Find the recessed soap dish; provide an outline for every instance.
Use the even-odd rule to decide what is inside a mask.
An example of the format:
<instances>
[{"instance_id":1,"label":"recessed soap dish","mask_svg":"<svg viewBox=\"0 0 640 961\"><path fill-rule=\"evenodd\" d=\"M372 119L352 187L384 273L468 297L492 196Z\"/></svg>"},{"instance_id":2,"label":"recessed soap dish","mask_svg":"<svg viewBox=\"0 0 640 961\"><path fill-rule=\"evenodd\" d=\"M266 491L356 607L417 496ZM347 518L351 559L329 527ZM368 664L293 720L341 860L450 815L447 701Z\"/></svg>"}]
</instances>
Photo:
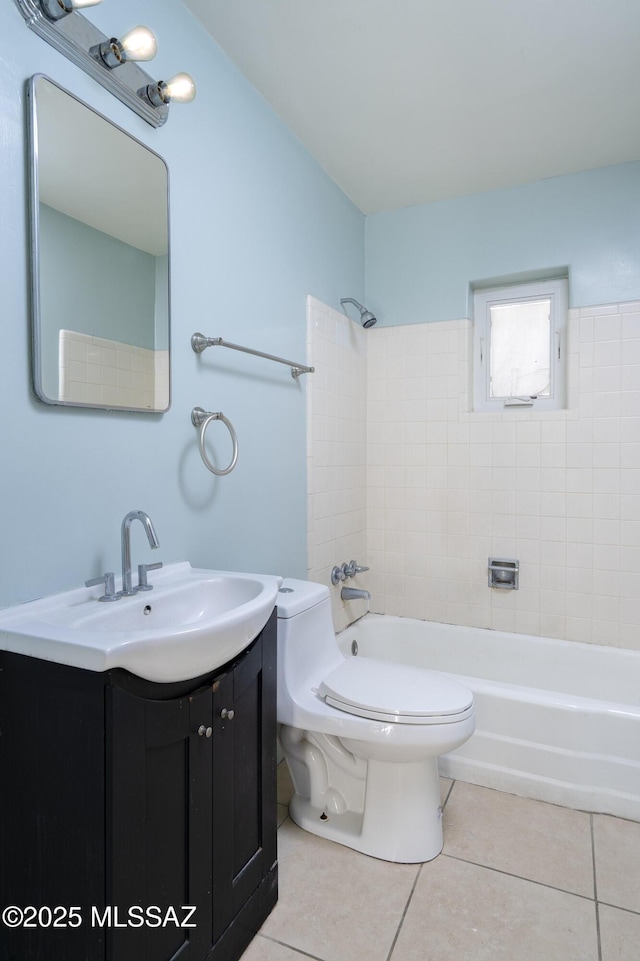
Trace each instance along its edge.
<instances>
[{"instance_id":1,"label":"recessed soap dish","mask_svg":"<svg viewBox=\"0 0 640 961\"><path fill-rule=\"evenodd\" d=\"M488 558L488 586L491 588L514 590L519 589L519 561L515 559L506 559Z\"/></svg>"}]
</instances>

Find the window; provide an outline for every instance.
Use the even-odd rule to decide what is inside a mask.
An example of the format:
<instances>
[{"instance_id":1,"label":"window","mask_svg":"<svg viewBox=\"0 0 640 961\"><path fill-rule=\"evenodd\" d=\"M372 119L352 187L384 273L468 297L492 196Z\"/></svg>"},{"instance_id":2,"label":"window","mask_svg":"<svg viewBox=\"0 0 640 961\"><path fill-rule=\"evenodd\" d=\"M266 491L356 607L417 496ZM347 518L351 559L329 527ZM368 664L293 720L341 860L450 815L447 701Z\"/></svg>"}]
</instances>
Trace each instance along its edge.
<instances>
[{"instance_id":1,"label":"window","mask_svg":"<svg viewBox=\"0 0 640 961\"><path fill-rule=\"evenodd\" d=\"M566 352L567 284L566 278L490 289L477 289L474 294L474 409L478 411L500 411L516 408L556 409L565 407L564 356Z\"/></svg>"}]
</instances>

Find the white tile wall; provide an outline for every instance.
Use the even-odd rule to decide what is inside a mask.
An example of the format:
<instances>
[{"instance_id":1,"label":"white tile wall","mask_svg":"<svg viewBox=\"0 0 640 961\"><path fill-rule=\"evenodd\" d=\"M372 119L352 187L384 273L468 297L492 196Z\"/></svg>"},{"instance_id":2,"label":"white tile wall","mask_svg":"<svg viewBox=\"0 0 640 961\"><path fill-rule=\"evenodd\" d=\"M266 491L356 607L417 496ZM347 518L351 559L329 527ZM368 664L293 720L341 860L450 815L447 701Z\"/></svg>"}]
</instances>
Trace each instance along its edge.
<instances>
[{"instance_id":1,"label":"white tile wall","mask_svg":"<svg viewBox=\"0 0 640 961\"><path fill-rule=\"evenodd\" d=\"M144 409L163 409L167 407L169 395L169 364L168 351L155 351L70 330L61 330L59 336L59 399L71 402Z\"/></svg>"},{"instance_id":2,"label":"white tile wall","mask_svg":"<svg viewBox=\"0 0 640 961\"><path fill-rule=\"evenodd\" d=\"M339 599L340 588L330 585L330 571L333 566L354 559L363 562L366 548L366 332L343 314L326 306L314 298L307 297L307 345L308 363L315 367L315 373L306 377L307 403L308 551L308 578L331 586L336 630L347 625L361 610L349 615L350 605L343 605Z\"/></svg>"},{"instance_id":3,"label":"white tile wall","mask_svg":"<svg viewBox=\"0 0 640 961\"><path fill-rule=\"evenodd\" d=\"M164 410L168 407L170 400L170 373L169 350L154 350L154 409L160 411Z\"/></svg>"},{"instance_id":4,"label":"white tile wall","mask_svg":"<svg viewBox=\"0 0 640 961\"><path fill-rule=\"evenodd\" d=\"M336 364L330 351L317 363L335 368L320 374L340 392L343 382L338 370L359 369L366 356L366 409L363 426L350 417L349 428L360 458L360 430L366 429L366 493L351 486L349 504L367 504L366 531L357 532L371 570L364 585L372 590L375 611L640 649L640 302L571 310L569 327L568 386L569 410L554 412L512 410L501 414L475 414L469 410L469 358L470 324L467 320L362 331ZM503 592L488 589L486 568L489 555L520 559L520 591ZM311 410L310 457L315 456L317 429L324 430L323 442L332 450L334 472L342 473L337 441L342 404L338 402L332 420ZM344 509L335 514L327 500L323 519L324 530L344 531ZM313 474L313 496L323 498L325 475ZM313 577L324 580L323 566L314 555ZM316 533L310 531L310 555L317 545ZM319 328L309 326L312 348ZM344 558L334 546L331 561ZM314 302L318 316L327 309Z\"/></svg>"}]
</instances>

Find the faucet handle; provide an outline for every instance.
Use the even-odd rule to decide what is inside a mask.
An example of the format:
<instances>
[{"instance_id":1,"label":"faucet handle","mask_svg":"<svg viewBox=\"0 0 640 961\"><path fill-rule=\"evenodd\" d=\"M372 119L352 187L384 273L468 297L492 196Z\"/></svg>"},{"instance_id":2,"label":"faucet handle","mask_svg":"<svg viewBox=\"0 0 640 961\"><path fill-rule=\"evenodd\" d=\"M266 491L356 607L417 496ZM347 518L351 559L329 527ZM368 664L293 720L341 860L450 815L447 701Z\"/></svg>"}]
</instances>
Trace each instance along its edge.
<instances>
[{"instance_id":1,"label":"faucet handle","mask_svg":"<svg viewBox=\"0 0 640 961\"><path fill-rule=\"evenodd\" d=\"M148 591L153 589L153 585L148 584L147 575L148 572L162 568L162 562L159 562L151 564L138 564L138 581L137 590Z\"/></svg>"},{"instance_id":2,"label":"faucet handle","mask_svg":"<svg viewBox=\"0 0 640 961\"><path fill-rule=\"evenodd\" d=\"M345 578L350 578L355 576L355 575L369 570L369 568L365 566L360 566L356 560L351 560L348 564L346 563L342 565L342 570L344 574Z\"/></svg>"},{"instance_id":3,"label":"faucet handle","mask_svg":"<svg viewBox=\"0 0 640 961\"><path fill-rule=\"evenodd\" d=\"M114 572L107 572L101 576L85 581L85 586L90 587L104 584L105 588L105 593L97 599L103 602L115 601L120 599L120 595L115 592L115 576Z\"/></svg>"}]
</instances>

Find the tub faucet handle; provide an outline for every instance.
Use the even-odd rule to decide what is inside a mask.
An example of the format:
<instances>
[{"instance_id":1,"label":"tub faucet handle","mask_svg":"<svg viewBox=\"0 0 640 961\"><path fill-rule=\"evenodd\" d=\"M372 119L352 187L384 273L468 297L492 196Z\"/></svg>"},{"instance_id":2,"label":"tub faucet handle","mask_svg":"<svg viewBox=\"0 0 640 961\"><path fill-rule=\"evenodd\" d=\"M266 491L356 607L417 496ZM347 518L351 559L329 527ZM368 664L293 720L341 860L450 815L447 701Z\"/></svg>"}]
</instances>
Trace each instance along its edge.
<instances>
[{"instance_id":1,"label":"tub faucet handle","mask_svg":"<svg viewBox=\"0 0 640 961\"><path fill-rule=\"evenodd\" d=\"M360 566L356 560L351 560L348 564L346 563L342 565L342 568L345 578L350 577L354 577L356 574L364 572L369 570L369 568L365 566Z\"/></svg>"},{"instance_id":2,"label":"tub faucet handle","mask_svg":"<svg viewBox=\"0 0 640 961\"><path fill-rule=\"evenodd\" d=\"M345 579L346 575L344 569L345 564L341 567L335 564L331 571L331 583L335 586Z\"/></svg>"}]
</instances>

